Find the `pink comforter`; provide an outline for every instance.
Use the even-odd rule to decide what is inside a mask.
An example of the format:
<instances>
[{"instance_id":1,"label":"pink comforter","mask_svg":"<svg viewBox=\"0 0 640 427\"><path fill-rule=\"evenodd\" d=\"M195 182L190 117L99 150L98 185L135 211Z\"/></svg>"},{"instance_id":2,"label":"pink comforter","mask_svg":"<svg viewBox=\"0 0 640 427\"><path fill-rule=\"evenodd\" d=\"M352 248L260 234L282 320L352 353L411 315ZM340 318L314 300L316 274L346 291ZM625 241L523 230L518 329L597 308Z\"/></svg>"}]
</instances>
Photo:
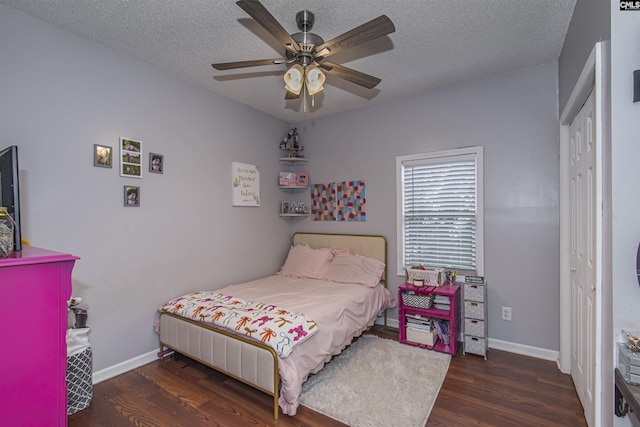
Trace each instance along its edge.
<instances>
[{"instance_id":1,"label":"pink comforter","mask_svg":"<svg viewBox=\"0 0 640 427\"><path fill-rule=\"evenodd\" d=\"M299 402L302 386L308 375L319 371L333 356L338 354L357 336L374 324L375 320L384 310L395 306L395 300L387 289L379 285L374 288L369 288L355 284L343 284L319 280L291 278L277 275L246 283L228 286L216 291L249 300L271 304L301 313L315 321L320 331L303 343L297 345L287 358L279 359L279 371L282 384L279 401L282 412L289 415L295 415Z\"/></svg>"}]
</instances>

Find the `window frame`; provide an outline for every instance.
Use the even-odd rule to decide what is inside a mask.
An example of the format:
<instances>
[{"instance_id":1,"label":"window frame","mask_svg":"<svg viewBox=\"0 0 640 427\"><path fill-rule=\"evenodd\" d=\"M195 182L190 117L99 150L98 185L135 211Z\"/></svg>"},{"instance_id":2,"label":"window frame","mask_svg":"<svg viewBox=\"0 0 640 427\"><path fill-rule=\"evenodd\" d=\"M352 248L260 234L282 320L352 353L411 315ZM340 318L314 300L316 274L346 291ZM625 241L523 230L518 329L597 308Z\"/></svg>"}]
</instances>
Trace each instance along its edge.
<instances>
[{"instance_id":1,"label":"window frame","mask_svg":"<svg viewBox=\"0 0 640 427\"><path fill-rule=\"evenodd\" d=\"M477 271L458 271L459 274L472 274L484 277L484 223L483 214L484 210L483 191L483 146L478 146L464 148L398 156L396 158L397 229L397 245L396 258L397 276L405 276L404 255L404 184L403 179L404 165L408 163L440 161L445 162L471 156L475 157L476 163L476 265Z\"/></svg>"}]
</instances>

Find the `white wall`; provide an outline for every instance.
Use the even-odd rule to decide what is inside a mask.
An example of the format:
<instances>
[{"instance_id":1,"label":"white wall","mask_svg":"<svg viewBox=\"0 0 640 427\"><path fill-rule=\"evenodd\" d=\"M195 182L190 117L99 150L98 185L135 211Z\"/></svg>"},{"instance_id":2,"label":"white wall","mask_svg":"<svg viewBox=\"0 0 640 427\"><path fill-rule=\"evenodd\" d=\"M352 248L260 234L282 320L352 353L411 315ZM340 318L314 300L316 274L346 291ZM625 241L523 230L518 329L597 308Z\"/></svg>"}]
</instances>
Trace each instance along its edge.
<instances>
[{"instance_id":1,"label":"white wall","mask_svg":"<svg viewBox=\"0 0 640 427\"><path fill-rule=\"evenodd\" d=\"M276 188L279 155L278 144L290 125L173 77L150 66L45 24L0 4L0 146L19 145L23 235L34 245L80 256L73 273L73 294L84 298L90 307L89 312L95 371L159 348L153 328L156 308L171 297L202 288L216 288L235 281L256 278L276 271L284 258L290 239L290 224L276 217L281 196ZM117 154L118 138L122 136L143 141L144 179L120 178L117 162L111 170L92 166L93 143L112 146ZM262 205L258 208L231 207L231 161L256 164L260 168ZM123 185L141 185L141 208L123 208ZM165 172L161 175L148 173L147 158L149 151L165 154Z\"/></svg>"},{"instance_id":2,"label":"white wall","mask_svg":"<svg viewBox=\"0 0 640 427\"><path fill-rule=\"evenodd\" d=\"M612 245L613 273L613 324L615 341L622 341L620 330L626 328L640 334L640 289L636 275L636 253L640 236L640 169L637 162L640 157L640 103L633 103L633 84L632 75L634 70L640 69L640 11L619 11L619 2L611 1L611 45L612 169L613 240ZM614 417L616 426L640 425L632 415L621 419Z\"/></svg>"},{"instance_id":3,"label":"white wall","mask_svg":"<svg viewBox=\"0 0 640 427\"><path fill-rule=\"evenodd\" d=\"M484 146L485 244L485 272L489 285L489 338L551 350L559 350L559 240L557 62L527 69L455 86L353 112L304 122L298 125L309 161L310 181L316 183L362 179L366 181L367 222L316 222L309 219L295 223L295 229L328 232L353 232L383 234L388 240L389 278L391 291L396 292L404 277L396 275L396 199L395 156L479 145ZM511 322L501 320L502 305L513 307L513 318ZM397 311L389 314L397 319Z\"/></svg>"}]
</instances>

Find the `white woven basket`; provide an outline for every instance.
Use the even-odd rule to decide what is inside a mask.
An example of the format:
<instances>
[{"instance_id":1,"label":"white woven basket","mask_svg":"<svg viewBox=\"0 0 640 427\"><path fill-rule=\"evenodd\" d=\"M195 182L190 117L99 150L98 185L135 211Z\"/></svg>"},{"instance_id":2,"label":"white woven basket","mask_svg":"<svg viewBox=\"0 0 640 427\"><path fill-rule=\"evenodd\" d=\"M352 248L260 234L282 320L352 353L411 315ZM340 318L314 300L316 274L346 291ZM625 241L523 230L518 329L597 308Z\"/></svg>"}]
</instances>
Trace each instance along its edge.
<instances>
[{"instance_id":1,"label":"white woven basket","mask_svg":"<svg viewBox=\"0 0 640 427\"><path fill-rule=\"evenodd\" d=\"M441 286L445 283L446 279L445 274L443 268L428 268L424 269L414 268L406 268L406 282L413 284L415 279L424 280L424 286Z\"/></svg>"}]
</instances>

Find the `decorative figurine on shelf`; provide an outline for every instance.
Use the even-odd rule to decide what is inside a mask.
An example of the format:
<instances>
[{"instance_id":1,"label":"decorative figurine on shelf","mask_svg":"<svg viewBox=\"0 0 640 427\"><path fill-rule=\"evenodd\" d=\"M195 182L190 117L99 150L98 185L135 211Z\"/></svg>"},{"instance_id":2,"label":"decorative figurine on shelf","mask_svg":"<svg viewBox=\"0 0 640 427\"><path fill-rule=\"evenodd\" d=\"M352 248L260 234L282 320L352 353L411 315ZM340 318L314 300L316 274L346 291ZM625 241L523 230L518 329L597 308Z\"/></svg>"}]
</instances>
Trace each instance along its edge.
<instances>
[{"instance_id":1,"label":"decorative figurine on shelf","mask_svg":"<svg viewBox=\"0 0 640 427\"><path fill-rule=\"evenodd\" d=\"M303 146L299 145L298 138L298 133L297 128L292 128L288 133L283 139L280 144L280 150L288 150L291 152L287 157L294 158L303 158L304 156L300 153L305 150Z\"/></svg>"}]
</instances>

